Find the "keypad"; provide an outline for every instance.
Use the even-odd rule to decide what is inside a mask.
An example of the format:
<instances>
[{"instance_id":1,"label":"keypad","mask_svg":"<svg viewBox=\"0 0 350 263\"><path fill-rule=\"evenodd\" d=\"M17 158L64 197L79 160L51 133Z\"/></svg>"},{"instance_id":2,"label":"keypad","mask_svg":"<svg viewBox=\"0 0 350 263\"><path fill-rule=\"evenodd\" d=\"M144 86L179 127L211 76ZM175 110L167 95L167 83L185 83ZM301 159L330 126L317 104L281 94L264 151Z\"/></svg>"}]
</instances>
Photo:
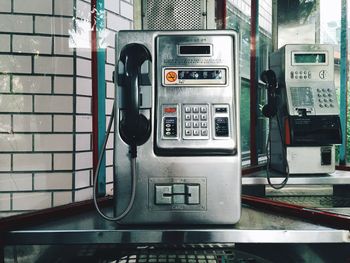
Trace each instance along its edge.
<instances>
[{"instance_id":1,"label":"keypad","mask_svg":"<svg viewBox=\"0 0 350 263\"><path fill-rule=\"evenodd\" d=\"M290 78L293 79L298 79L302 80L311 79L312 77L311 71L303 70L305 71L290 71Z\"/></svg>"},{"instance_id":2,"label":"keypad","mask_svg":"<svg viewBox=\"0 0 350 263\"><path fill-rule=\"evenodd\" d=\"M334 108L334 93L332 89L328 88L317 88L318 100L318 104L320 108Z\"/></svg>"},{"instance_id":3,"label":"keypad","mask_svg":"<svg viewBox=\"0 0 350 263\"><path fill-rule=\"evenodd\" d=\"M208 105L187 104L183 106L183 120L182 122L183 132L182 132L184 139L209 139L208 121L209 117L208 118L209 110Z\"/></svg>"}]
</instances>

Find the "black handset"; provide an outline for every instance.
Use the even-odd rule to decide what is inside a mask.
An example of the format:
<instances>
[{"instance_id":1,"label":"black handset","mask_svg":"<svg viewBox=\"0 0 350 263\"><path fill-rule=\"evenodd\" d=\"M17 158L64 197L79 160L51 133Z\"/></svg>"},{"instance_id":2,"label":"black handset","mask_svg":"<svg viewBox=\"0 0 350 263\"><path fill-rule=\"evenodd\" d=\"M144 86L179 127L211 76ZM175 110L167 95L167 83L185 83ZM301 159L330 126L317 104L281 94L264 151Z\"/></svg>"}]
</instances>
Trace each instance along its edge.
<instances>
[{"instance_id":1,"label":"black handset","mask_svg":"<svg viewBox=\"0 0 350 263\"><path fill-rule=\"evenodd\" d=\"M277 111L276 96L277 82L275 73L271 70L266 70L261 73L261 79L266 85L268 94L267 103L267 104L263 106L262 111L263 115L268 118L274 117L276 115Z\"/></svg>"},{"instance_id":2,"label":"black handset","mask_svg":"<svg viewBox=\"0 0 350 263\"><path fill-rule=\"evenodd\" d=\"M140 92L139 81L141 73L141 65L148 60L151 61L151 54L145 46L137 43L132 43L125 46L121 51L120 56L120 60L124 65L124 76L122 77L121 84L123 90L122 94L125 107L125 112L120 123L120 133L121 137L132 149L132 154L136 154L136 147L145 143L149 138L151 131L151 127L150 122L144 115L139 112L140 103L139 102Z\"/></svg>"}]
</instances>

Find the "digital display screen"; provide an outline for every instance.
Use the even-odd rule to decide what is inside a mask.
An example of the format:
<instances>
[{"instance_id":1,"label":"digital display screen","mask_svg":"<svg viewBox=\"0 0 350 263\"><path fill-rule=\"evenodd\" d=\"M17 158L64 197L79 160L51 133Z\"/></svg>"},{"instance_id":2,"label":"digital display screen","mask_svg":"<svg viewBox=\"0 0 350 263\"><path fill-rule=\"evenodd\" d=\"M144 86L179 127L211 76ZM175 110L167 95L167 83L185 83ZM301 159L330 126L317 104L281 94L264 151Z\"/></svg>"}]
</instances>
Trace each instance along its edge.
<instances>
[{"instance_id":1,"label":"digital display screen","mask_svg":"<svg viewBox=\"0 0 350 263\"><path fill-rule=\"evenodd\" d=\"M217 79L223 79L224 72L223 74L223 71L225 70L179 70L178 72L178 76L179 80L187 80L198 79L202 80Z\"/></svg>"},{"instance_id":2,"label":"digital display screen","mask_svg":"<svg viewBox=\"0 0 350 263\"><path fill-rule=\"evenodd\" d=\"M294 63L316 63L314 64L321 63L326 63L326 54L324 53L296 53L298 54L294 54Z\"/></svg>"},{"instance_id":3,"label":"digital display screen","mask_svg":"<svg viewBox=\"0 0 350 263\"><path fill-rule=\"evenodd\" d=\"M211 53L211 46L209 45L180 45L179 48L179 54L182 55L210 55Z\"/></svg>"}]
</instances>

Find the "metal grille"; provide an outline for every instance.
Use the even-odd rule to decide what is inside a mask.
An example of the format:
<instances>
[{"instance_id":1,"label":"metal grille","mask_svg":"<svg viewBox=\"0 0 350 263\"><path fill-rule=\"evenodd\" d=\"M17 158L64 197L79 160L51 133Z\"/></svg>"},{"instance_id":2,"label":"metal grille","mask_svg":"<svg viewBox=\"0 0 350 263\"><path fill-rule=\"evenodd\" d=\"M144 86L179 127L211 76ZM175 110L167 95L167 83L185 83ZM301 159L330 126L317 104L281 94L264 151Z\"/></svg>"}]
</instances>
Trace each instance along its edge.
<instances>
[{"instance_id":1,"label":"metal grille","mask_svg":"<svg viewBox=\"0 0 350 263\"><path fill-rule=\"evenodd\" d=\"M190 0L192 1L184 0L146 0L145 13L143 29L154 30L190 30L205 29L205 11L204 0Z\"/></svg>"},{"instance_id":2,"label":"metal grille","mask_svg":"<svg viewBox=\"0 0 350 263\"><path fill-rule=\"evenodd\" d=\"M217 245L209 245L211 246L205 245L201 247L197 245L193 246L188 245L186 246L174 248L162 248L150 247L132 252L124 256L115 263L179 263L271 263L269 261L248 253L236 250L232 247L220 245Z\"/></svg>"}]
</instances>

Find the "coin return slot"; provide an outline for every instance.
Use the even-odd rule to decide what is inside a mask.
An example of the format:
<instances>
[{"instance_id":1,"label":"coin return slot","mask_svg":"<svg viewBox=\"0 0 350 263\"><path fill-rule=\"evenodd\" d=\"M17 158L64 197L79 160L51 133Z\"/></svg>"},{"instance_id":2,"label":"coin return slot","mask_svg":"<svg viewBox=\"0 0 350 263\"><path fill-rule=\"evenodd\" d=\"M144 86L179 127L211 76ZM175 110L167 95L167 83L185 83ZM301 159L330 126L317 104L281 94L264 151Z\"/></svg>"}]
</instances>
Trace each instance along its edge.
<instances>
[{"instance_id":1,"label":"coin return slot","mask_svg":"<svg viewBox=\"0 0 350 263\"><path fill-rule=\"evenodd\" d=\"M184 204L189 205L198 205L200 202L200 186L196 184L175 184L171 185L155 185L155 204L158 205Z\"/></svg>"}]
</instances>

